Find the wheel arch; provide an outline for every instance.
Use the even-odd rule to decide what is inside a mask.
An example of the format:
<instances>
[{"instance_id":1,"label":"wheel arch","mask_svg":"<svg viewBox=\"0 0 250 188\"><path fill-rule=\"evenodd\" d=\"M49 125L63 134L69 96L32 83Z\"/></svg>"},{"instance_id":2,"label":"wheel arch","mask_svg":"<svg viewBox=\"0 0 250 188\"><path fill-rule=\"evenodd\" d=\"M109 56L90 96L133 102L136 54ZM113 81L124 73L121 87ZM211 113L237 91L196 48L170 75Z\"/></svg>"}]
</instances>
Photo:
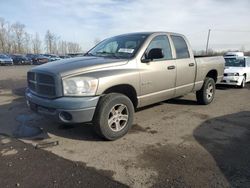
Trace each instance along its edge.
<instances>
[{"instance_id":1,"label":"wheel arch","mask_svg":"<svg viewBox=\"0 0 250 188\"><path fill-rule=\"evenodd\" d=\"M218 73L217 70L213 69L214 70L210 70L207 74L206 77L208 77L214 79L215 83L217 82Z\"/></svg>"},{"instance_id":2,"label":"wheel arch","mask_svg":"<svg viewBox=\"0 0 250 188\"><path fill-rule=\"evenodd\" d=\"M137 93L134 87L128 84L119 84L121 85L116 85L106 89L103 93L103 94L116 93L124 94L126 96L131 100L134 106L135 109L138 105Z\"/></svg>"},{"instance_id":3,"label":"wheel arch","mask_svg":"<svg viewBox=\"0 0 250 188\"><path fill-rule=\"evenodd\" d=\"M247 78L247 74L245 72L243 75L245 78L246 80Z\"/></svg>"}]
</instances>

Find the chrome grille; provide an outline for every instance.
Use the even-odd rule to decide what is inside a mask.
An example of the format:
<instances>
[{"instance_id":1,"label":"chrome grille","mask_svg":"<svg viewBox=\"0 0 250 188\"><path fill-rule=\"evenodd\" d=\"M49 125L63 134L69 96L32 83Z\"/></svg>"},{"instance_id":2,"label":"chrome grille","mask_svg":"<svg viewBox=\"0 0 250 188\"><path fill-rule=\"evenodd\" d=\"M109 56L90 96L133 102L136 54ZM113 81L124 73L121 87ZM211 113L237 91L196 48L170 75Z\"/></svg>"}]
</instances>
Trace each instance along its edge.
<instances>
[{"instance_id":1,"label":"chrome grille","mask_svg":"<svg viewBox=\"0 0 250 188\"><path fill-rule=\"evenodd\" d=\"M33 92L38 95L46 97L54 97L56 96L55 79L53 76L47 74L41 73L32 72L28 72L28 88Z\"/></svg>"}]
</instances>

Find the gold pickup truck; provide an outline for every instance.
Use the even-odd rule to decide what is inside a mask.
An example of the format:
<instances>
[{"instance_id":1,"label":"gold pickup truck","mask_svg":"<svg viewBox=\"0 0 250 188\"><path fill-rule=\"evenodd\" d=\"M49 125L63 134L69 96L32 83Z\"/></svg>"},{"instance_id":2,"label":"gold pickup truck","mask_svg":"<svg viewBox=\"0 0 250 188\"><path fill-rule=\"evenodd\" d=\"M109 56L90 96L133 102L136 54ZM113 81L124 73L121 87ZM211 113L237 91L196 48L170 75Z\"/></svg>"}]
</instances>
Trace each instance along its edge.
<instances>
[{"instance_id":1,"label":"gold pickup truck","mask_svg":"<svg viewBox=\"0 0 250 188\"><path fill-rule=\"evenodd\" d=\"M106 39L87 52L84 57L79 57L51 62L31 69L28 73L27 77L28 81L28 87L26 91L26 97L28 106L34 111L52 118L64 123L75 123L92 122L95 129L98 134L108 140L115 140L125 135L133 124L134 109L169 99L184 95L191 92L196 92L197 100L199 104L208 104L213 101L215 94L215 84L222 81L225 61L222 57L206 57L194 58L192 50L185 36L180 34L164 32L143 32L139 33L125 34Z\"/></svg>"}]
</instances>

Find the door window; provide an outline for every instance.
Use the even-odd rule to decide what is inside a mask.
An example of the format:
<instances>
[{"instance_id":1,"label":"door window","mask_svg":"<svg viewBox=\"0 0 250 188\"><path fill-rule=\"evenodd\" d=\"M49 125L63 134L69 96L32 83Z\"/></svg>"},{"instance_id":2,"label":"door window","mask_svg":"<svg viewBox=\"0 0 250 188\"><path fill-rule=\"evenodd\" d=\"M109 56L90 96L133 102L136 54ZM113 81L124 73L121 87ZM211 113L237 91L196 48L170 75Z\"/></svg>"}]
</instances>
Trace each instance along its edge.
<instances>
[{"instance_id":1,"label":"door window","mask_svg":"<svg viewBox=\"0 0 250 188\"><path fill-rule=\"evenodd\" d=\"M176 57L177 59L190 58L190 56L189 52L188 47L184 39L182 38L184 37L178 36L171 36L172 41L173 41L176 53Z\"/></svg>"},{"instance_id":2,"label":"door window","mask_svg":"<svg viewBox=\"0 0 250 188\"><path fill-rule=\"evenodd\" d=\"M147 52L149 52L151 49L156 48L161 48L163 51L164 57L160 59L155 60L153 61L166 60L172 59L172 55L171 48L168 37L165 35L158 35L160 36L156 36L150 43L146 51Z\"/></svg>"},{"instance_id":3,"label":"door window","mask_svg":"<svg viewBox=\"0 0 250 188\"><path fill-rule=\"evenodd\" d=\"M245 59L246 63L246 66L249 67L250 67L250 58L249 57Z\"/></svg>"}]
</instances>

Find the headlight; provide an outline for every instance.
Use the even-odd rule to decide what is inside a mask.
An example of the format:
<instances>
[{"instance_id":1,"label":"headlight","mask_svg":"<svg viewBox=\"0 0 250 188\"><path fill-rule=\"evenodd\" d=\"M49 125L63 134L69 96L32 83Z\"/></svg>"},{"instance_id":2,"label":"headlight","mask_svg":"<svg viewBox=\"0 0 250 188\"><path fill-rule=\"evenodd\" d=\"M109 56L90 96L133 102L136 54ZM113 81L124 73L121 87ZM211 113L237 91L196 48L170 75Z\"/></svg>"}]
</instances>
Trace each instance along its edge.
<instances>
[{"instance_id":1,"label":"headlight","mask_svg":"<svg viewBox=\"0 0 250 188\"><path fill-rule=\"evenodd\" d=\"M239 73L235 73L234 77L235 76L239 76Z\"/></svg>"},{"instance_id":2,"label":"headlight","mask_svg":"<svg viewBox=\"0 0 250 188\"><path fill-rule=\"evenodd\" d=\"M71 78L67 78L63 80L63 87L64 95L69 96L90 96L95 95L98 85L98 79L87 77L73 77Z\"/></svg>"}]
</instances>

